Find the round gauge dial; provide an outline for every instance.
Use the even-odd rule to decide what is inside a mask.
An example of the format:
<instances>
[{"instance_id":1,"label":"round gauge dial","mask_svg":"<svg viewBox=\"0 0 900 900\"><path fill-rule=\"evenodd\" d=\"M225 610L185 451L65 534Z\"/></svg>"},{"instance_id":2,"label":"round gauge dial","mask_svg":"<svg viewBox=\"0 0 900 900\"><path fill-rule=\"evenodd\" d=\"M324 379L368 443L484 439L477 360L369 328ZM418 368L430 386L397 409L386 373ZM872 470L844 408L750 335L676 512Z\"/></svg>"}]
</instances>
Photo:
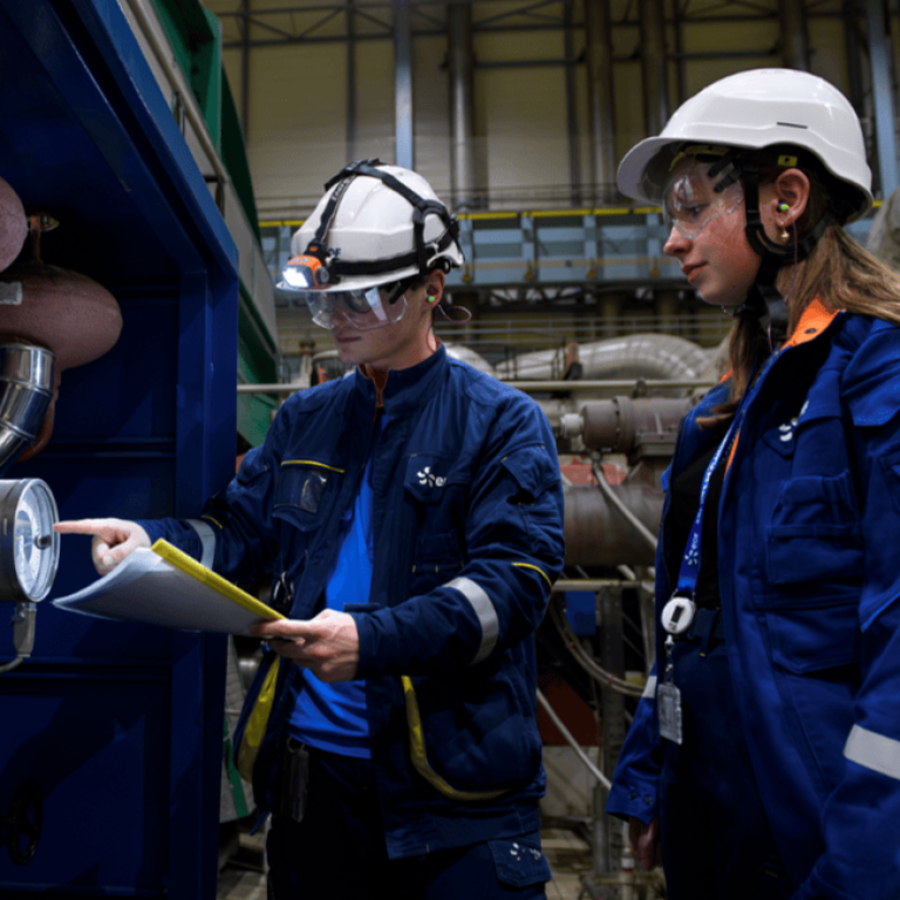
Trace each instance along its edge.
<instances>
[{"instance_id":1,"label":"round gauge dial","mask_svg":"<svg viewBox=\"0 0 900 900\"><path fill-rule=\"evenodd\" d=\"M60 544L60 536L53 531L53 524L58 521L58 511L53 495L46 483L38 479L23 479L8 481L0 480L0 519L3 523L0 538L0 600L23 600L34 602L42 600L50 591L58 567Z\"/></svg>"}]
</instances>

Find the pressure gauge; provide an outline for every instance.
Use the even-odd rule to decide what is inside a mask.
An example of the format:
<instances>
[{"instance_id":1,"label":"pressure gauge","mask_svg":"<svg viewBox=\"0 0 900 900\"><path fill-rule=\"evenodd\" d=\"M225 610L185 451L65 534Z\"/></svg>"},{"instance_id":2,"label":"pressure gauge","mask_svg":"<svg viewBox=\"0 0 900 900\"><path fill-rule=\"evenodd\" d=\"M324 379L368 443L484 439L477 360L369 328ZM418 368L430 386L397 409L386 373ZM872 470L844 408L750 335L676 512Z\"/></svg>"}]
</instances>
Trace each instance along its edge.
<instances>
[{"instance_id":1,"label":"pressure gauge","mask_svg":"<svg viewBox=\"0 0 900 900\"><path fill-rule=\"evenodd\" d=\"M48 485L40 479L20 479L16 480L0 480L0 600L35 602L42 600L50 592L58 566L60 547L60 537L53 529L53 524L59 520L56 503Z\"/></svg>"}]
</instances>

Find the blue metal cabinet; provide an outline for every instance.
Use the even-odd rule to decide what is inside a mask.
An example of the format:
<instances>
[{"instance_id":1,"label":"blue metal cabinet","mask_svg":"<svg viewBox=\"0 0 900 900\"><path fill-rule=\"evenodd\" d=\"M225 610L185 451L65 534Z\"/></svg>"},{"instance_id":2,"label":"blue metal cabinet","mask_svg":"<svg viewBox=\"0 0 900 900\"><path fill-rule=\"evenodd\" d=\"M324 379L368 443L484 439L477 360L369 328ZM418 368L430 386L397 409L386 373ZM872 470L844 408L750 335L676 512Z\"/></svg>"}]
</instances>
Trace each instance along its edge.
<instances>
[{"instance_id":1,"label":"blue metal cabinet","mask_svg":"<svg viewBox=\"0 0 900 900\"><path fill-rule=\"evenodd\" d=\"M5 477L40 476L54 491L62 517L197 515L205 497L225 484L234 471L238 295L237 251L117 2L113 0L0 0L0 175L14 187L29 211L46 211L62 223L42 240L43 260L88 275L112 292L122 308L124 327L116 347L93 364L63 372L53 437L47 449L28 463L14 464ZM124 897L213 898L216 884L225 650L225 638L92 619L58 611L46 601L39 605L33 658L0 678L0 813L6 813L18 783L34 778L44 795L43 833L32 861L19 867L0 845L0 897ZM52 597L76 591L94 579L87 538L66 537ZM0 632L0 663L13 656L10 637ZM0 603L2 617L13 606Z\"/></svg>"}]
</instances>

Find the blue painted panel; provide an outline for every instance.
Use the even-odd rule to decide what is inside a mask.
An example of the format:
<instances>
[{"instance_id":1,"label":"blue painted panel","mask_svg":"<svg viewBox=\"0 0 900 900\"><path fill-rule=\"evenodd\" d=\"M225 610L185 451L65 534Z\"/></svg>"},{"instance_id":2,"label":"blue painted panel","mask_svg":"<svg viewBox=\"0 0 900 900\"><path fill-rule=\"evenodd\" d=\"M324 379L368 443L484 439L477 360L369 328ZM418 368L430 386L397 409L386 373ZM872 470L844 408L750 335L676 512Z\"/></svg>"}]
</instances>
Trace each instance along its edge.
<instances>
[{"instance_id":1,"label":"blue painted panel","mask_svg":"<svg viewBox=\"0 0 900 900\"><path fill-rule=\"evenodd\" d=\"M134 895L136 890L163 897L166 849L165 834L157 825L168 817L168 774L164 765L169 737L169 673L165 667L149 667L134 677L124 678L120 672L105 672L98 668L74 673L21 668L5 677L2 700L4 721L3 742L7 751L0 786L0 809L8 810L14 789L25 778L36 778L44 796L43 831L33 860L23 868L13 864L5 850L0 855L0 885L4 891L17 891L16 896L27 896L36 891L67 886L86 892L99 883L122 896Z\"/></svg>"},{"instance_id":2,"label":"blue painted panel","mask_svg":"<svg viewBox=\"0 0 900 900\"><path fill-rule=\"evenodd\" d=\"M238 286L236 249L121 11L115 0L0 0L0 174L12 184L28 208L47 211L62 223L43 240L43 259L91 276L119 299L125 327L117 347L101 359L63 374L53 439L39 457L11 467L7 477L45 477L59 502L62 517L196 515L205 496L225 483L234 469ZM0 679L0 713L7 724L0 735L0 814L22 778L36 778L47 796L45 833L30 865L15 868L0 846L0 897L166 896L172 900L211 900L215 895L225 655L225 638L77 617L40 604L34 657ZM54 597L78 589L94 579L86 538L65 538ZM9 636L0 633L0 662L10 658Z\"/></svg>"}]
</instances>

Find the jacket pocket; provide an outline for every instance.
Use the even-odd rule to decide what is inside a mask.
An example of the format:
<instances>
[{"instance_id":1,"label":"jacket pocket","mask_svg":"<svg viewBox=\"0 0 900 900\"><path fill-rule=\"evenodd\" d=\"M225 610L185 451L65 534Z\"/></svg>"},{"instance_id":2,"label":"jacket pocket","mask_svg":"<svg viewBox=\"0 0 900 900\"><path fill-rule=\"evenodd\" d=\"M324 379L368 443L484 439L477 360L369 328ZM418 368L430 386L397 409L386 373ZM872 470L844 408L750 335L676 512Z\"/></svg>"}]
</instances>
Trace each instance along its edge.
<instances>
[{"instance_id":1,"label":"jacket pocket","mask_svg":"<svg viewBox=\"0 0 900 900\"><path fill-rule=\"evenodd\" d=\"M317 528L324 519L323 513L328 510L337 494L340 477L344 474L344 470L319 461L298 459L282 461L276 488L273 509L274 516L286 520L304 532Z\"/></svg>"},{"instance_id":2,"label":"jacket pocket","mask_svg":"<svg viewBox=\"0 0 900 900\"><path fill-rule=\"evenodd\" d=\"M802 675L853 663L859 659L860 643L860 630L858 624L858 597L854 595L814 605L810 602L800 607L782 603L766 611L774 662L791 673Z\"/></svg>"},{"instance_id":3,"label":"jacket pocket","mask_svg":"<svg viewBox=\"0 0 900 900\"><path fill-rule=\"evenodd\" d=\"M782 483L770 524L766 531L765 563L768 580L774 585L782 585L838 579L857 579L863 574L863 553L858 509L852 479L848 470L836 476L804 476Z\"/></svg>"},{"instance_id":4,"label":"jacket pocket","mask_svg":"<svg viewBox=\"0 0 900 900\"><path fill-rule=\"evenodd\" d=\"M533 704L529 703L512 662L505 656L490 675L481 665L472 671L445 676L422 678L402 677L413 766L443 796L463 801L490 800L529 783L538 774L541 758L541 745L536 728Z\"/></svg>"}]
</instances>

